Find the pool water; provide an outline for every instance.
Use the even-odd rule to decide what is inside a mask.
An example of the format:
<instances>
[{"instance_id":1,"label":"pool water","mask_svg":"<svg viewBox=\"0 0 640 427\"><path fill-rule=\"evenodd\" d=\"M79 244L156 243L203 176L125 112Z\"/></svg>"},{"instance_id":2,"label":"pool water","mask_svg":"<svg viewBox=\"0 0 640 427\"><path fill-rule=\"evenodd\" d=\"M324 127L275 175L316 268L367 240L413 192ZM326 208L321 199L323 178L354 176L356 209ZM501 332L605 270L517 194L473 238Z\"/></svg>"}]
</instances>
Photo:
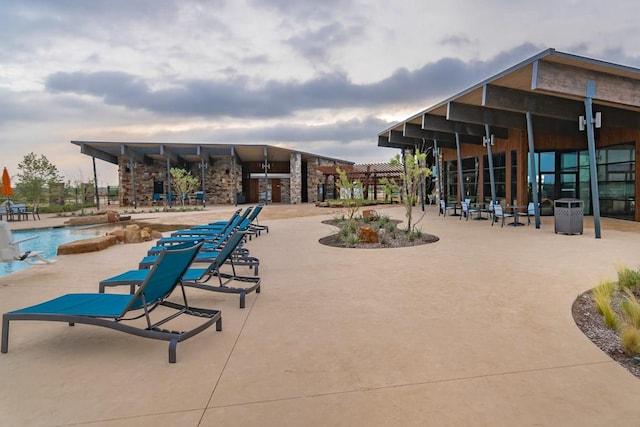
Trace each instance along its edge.
<instances>
[{"instance_id":1,"label":"pool water","mask_svg":"<svg viewBox=\"0 0 640 427\"><path fill-rule=\"evenodd\" d=\"M43 258L54 258L57 253L57 247L62 244L78 240L91 238L106 234L104 227L62 227L60 228L34 229L26 230L16 230L12 232L14 242L33 236L38 236L37 238L20 243L20 251L42 251ZM12 262L0 263L0 277L22 270L29 267L27 263L20 261L10 261Z\"/></svg>"}]
</instances>

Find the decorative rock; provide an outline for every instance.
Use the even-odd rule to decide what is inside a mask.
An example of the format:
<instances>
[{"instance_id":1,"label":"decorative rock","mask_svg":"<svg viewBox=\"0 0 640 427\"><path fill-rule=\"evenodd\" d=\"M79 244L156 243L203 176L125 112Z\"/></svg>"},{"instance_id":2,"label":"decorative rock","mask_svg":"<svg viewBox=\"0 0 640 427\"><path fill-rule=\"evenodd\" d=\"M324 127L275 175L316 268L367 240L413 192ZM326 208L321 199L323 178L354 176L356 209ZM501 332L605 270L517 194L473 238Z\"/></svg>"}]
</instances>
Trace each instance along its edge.
<instances>
[{"instance_id":1,"label":"decorative rock","mask_svg":"<svg viewBox=\"0 0 640 427\"><path fill-rule=\"evenodd\" d=\"M119 215L117 212L113 211L107 211L106 216L107 214L107 222L110 223L114 223L119 221Z\"/></svg>"},{"instance_id":2,"label":"decorative rock","mask_svg":"<svg viewBox=\"0 0 640 427\"><path fill-rule=\"evenodd\" d=\"M112 235L116 237L117 241L117 243L125 243L125 230L121 229L119 230L115 230L108 233L108 235Z\"/></svg>"},{"instance_id":3,"label":"decorative rock","mask_svg":"<svg viewBox=\"0 0 640 427\"><path fill-rule=\"evenodd\" d=\"M147 226L142 229L148 236L147 240L153 240L158 239L163 237L162 233L155 231L149 227Z\"/></svg>"},{"instance_id":4,"label":"decorative rock","mask_svg":"<svg viewBox=\"0 0 640 427\"><path fill-rule=\"evenodd\" d=\"M66 223L71 226L75 226L88 225L97 224L108 223L108 218L107 214L103 214L99 215L93 215L80 217L70 218Z\"/></svg>"},{"instance_id":5,"label":"decorative rock","mask_svg":"<svg viewBox=\"0 0 640 427\"><path fill-rule=\"evenodd\" d=\"M71 242L60 245L57 249L57 255L65 255L99 251L111 246L115 245L117 240L116 236L110 235L107 235L98 237Z\"/></svg>"},{"instance_id":6,"label":"decorative rock","mask_svg":"<svg viewBox=\"0 0 640 427\"><path fill-rule=\"evenodd\" d=\"M364 226L359 228L359 237L361 242L368 243L378 243L379 239L378 233L368 226Z\"/></svg>"},{"instance_id":7,"label":"decorative rock","mask_svg":"<svg viewBox=\"0 0 640 427\"><path fill-rule=\"evenodd\" d=\"M364 219L375 220L379 219L379 215L377 211L375 210L363 210L362 215Z\"/></svg>"}]
</instances>

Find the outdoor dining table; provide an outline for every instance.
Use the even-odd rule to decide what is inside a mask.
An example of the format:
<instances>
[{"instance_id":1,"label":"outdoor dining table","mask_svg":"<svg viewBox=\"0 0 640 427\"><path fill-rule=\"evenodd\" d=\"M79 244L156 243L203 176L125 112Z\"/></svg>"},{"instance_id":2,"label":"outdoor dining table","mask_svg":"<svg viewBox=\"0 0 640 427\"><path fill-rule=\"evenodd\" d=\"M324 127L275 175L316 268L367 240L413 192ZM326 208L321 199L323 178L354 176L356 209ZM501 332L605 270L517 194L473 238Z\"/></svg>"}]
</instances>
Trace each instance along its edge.
<instances>
[{"instance_id":1,"label":"outdoor dining table","mask_svg":"<svg viewBox=\"0 0 640 427\"><path fill-rule=\"evenodd\" d=\"M5 202L0 208L0 221L6 216L7 221L13 221L17 220L19 221L23 220L28 220L28 214L26 204L22 204L8 203Z\"/></svg>"},{"instance_id":2,"label":"outdoor dining table","mask_svg":"<svg viewBox=\"0 0 640 427\"><path fill-rule=\"evenodd\" d=\"M489 212L485 207L486 204L483 202L479 202L477 203L473 203L470 205L477 209L478 215L473 219L476 220L487 220L489 215ZM482 214L483 212L487 213L487 217L483 217Z\"/></svg>"},{"instance_id":3,"label":"outdoor dining table","mask_svg":"<svg viewBox=\"0 0 640 427\"><path fill-rule=\"evenodd\" d=\"M525 205L507 205L506 208L511 210L511 212L513 220L512 222L507 224L507 225L516 227L517 226L522 226L526 225L518 220L518 219L520 212L521 209L525 209L528 207Z\"/></svg>"}]
</instances>

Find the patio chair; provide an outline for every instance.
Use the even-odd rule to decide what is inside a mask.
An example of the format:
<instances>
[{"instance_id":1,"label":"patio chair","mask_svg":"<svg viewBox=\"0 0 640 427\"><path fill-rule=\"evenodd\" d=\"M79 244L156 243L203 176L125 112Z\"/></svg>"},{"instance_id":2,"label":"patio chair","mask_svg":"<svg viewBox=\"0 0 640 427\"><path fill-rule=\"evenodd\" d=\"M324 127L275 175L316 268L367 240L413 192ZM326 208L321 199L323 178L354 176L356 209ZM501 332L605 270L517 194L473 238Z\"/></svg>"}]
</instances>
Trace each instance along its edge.
<instances>
[{"instance_id":1,"label":"patio chair","mask_svg":"<svg viewBox=\"0 0 640 427\"><path fill-rule=\"evenodd\" d=\"M497 220L501 219L501 227L503 227L505 222L505 218L509 218L513 216L512 214L504 212L504 208L500 205L496 204L492 207L494 208L493 217L491 224L493 227L494 222L499 221Z\"/></svg>"},{"instance_id":2,"label":"patio chair","mask_svg":"<svg viewBox=\"0 0 640 427\"><path fill-rule=\"evenodd\" d=\"M479 214L480 210L475 208L471 208L469 202L465 201L461 203L461 207L462 215L460 216L460 220L461 220L463 216L466 217L467 222L473 214Z\"/></svg>"},{"instance_id":3,"label":"patio chair","mask_svg":"<svg viewBox=\"0 0 640 427\"><path fill-rule=\"evenodd\" d=\"M77 323L100 326L147 338L169 341L169 363L176 363L176 344L199 333L215 323L217 332L222 328L221 314L219 310L196 308L188 305L186 294L182 288L183 304L166 300L181 282L181 277L191 263L200 246L196 244L189 247L178 249L168 249L163 252L134 294L69 294L29 307L3 314L1 352L8 353L9 327L11 321L22 320L33 320L67 322L71 327ZM165 324L183 314L193 316L203 320L197 326L185 331L178 331L164 328ZM164 317L152 322L152 312L161 305ZM144 317L146 321L143 325L136 320ZM171 312L166 314L167 308Z\"/></svg>"},{"instance_id":4,"label":"patio chair","mask_svg":"<svg viewBox=\"0 0 640 427\"><path fill-rule=\"evenodd\" d=\"M454 210L455 212L455 207L450 205L447 205L445 201L446 200L441 199L440 201L440 205L439 216L442 214L444 216L446 216L446 212L449 210Z\"/></svg>"},{"instance_id":5,"label":"patio chair","mask_svg":"<svg viewBox=\"0 0 640 427\"><path fill-rule=\"evenodd\" d=\"M219 251L210 253L209 266L202 268L192 266L182 275L183 285L213 291L240 294L240 308L245 308L245 295L254 291L260 294L260 277L238 276L235 270L236 262L234 262L232 254L237 246L243 239L243 232L238 231L221 247ZM142 268L136 270L131 270L116 276L101 281L99 285L99 292L103 293L107 286L118 286L125 285L130 286L130 292L133 293L136 287L150 274L148 269ZM225 264L230 264L233 274L222 273L219 269ZM249 284L243 287L229 287L228 284L233 281ZM218 277L220 285L205 284L214 276ZM192 263L198 263L195 258Z\"/></svg>"},{"instance_id":6,"label":"patio chair","mask_svg":"<svg viewBox=\"0 0 640 427\"><path fill-rule=\"evenodd\" d=\"M32 236L16 241L13 240L13 236L8 224L6 221L0 221L0 262L21 261L33 265L43 265L55 263L58 260L47 259L42 256L43 251L21 251L20 247L20 243L31 240L36 239L37 235Z\"/></svg>"},{"instance_id":7,"label":"patio chair","mask_svg":"<svg viewBox=\"0 0 640 427\"><path fill-rule=\"evenodd\" d=\"M531 223L531 217L535 217L535 205L533 202L529 202L527 206L527 212L522 214L527 216L528 225L532 224Z\"/></svg>"}]
</instances>

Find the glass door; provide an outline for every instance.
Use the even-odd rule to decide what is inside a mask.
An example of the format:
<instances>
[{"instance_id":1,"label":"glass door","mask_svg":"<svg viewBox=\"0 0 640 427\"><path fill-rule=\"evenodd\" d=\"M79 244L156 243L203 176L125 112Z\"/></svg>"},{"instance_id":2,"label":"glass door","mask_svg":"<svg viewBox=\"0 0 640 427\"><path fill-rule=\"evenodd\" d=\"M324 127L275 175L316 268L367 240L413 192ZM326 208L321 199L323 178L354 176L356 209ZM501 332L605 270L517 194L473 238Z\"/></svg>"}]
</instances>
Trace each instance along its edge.
<instances>
[{"instance_id":1,"label":"glass door","mask_svg":"<svg viewBox=\"0 0 640 427\"><path fill-rule=\"evenodd\" d=\"M578 193L577 192L577 173L574 172L570 173L560 173L560 181L558 198L576 198Z\"/></svg>"}]
</instances>

